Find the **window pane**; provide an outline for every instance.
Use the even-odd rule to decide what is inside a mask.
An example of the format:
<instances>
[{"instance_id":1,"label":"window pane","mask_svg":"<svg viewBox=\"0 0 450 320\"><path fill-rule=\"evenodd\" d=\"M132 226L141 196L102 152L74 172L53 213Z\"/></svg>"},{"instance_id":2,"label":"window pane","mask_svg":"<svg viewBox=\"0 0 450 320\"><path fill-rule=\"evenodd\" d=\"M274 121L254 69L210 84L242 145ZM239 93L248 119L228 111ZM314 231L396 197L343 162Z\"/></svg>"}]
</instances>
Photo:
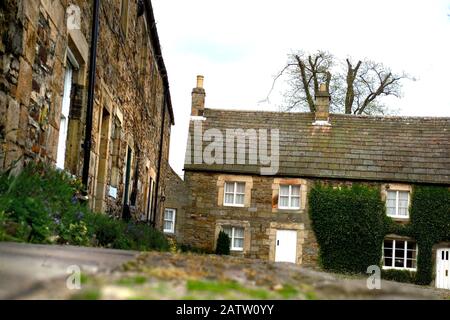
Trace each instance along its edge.
<instances>
[{"instance_id":1,"label":"window pane","mask_svg":"<svg viewBox=\"0 0 450 320\"><path fill-rule=\"evenodd\" d=\"M397 193L397 191L387 191L387 200L393 200L395 204Z\"/></svg>"},{"instance_id":2,"label":"window pane","mask_svg":"<svg viewBox=\"0 0 450 320\"><path fill-rule=\"evenodd\" d=\"M289 194L289 185L280 185L280 195L283 196L288 196Z\"/></svg>"},{"instance_id":3,"label":"window pane","mask_svg":"<svg viewBox=\"0 0 450 320\"><path fill-rule=\"evenodd\" d=\"M393 248L393 240L384 240L384 248Z\"/></svg>"},{"instance_id":4,"label":"window pane","mask_svg":"<svg viewBox=\"0 0 450 320\"><path fill-rule=\"evenodd\" d=\"M396 257L395 260L395 264L394 266L399 268L403 268L404 266L404 260L405 259Z\"/></svg>"},{"instance_id":5,"label":"window pane","mask_svg":"<svg viewBox=\"0 0 450 320\"><path fill-rule=\"evenodd\" d=\"M165 221L164 224L164 229L167 230L172 230L172 222L168 221Z\"/></svg>"},{"instance_id":6,"label":"window pane","mask_svg":"<svg viewBox=\"0 0 450 320\"><path fill-rule=\"evenodd\" d=\"M233 202L233 194L226 193L225 196L225 203L228 204L232 204Z\"/></svg>"},{"instance_id":7,"label":"window pane","mask_svg":"<svg viewBox=\"0 0 450 320\"><path fill-rule=\"evenodd\" d=\"M407 257L408 259L412 259L416 257L415 256L414 251L410 250L407 250Z\"/></svg>"},{"instance_id":8,"label":"window pane","mask_svg":"<svg viewBox=\"0 0 450 320\"><path fill-rule=\"evenodd\" d=\"M242 228L235 228L235 234L234 232L235 238L243 238L244 236L244 229Z\"/></svg>"},{"instance_id":9,"label":"window pane","mask_svg":"<svg viewBox=\"0 0 450 320\"><path fill-rule=\"evenodd\" d=\"M235 192L239 193L243 193L241 194L245 193L245 183L237 183L237 191Z\"/></svg>"},{"instance_id":10,"label":"window pane","mask_svg":"<svg viewBox=\"0 0 450 320\"><path fill-rule=\"evenodd\" d=\"M300 205L300 198L298 197L292 197L291 200L291 207L296 208L298 208Z\"/></svg>"},{"instance_id":11,"label":"window pane","mask_svg":"<svg viewBox=\"0 0 450 320\"><path fill-rule=\"evenodd\" d=\"M234 248L238 248L242 249L243 247L243 239L234 239Z\"/></svg>"},{"instance_id":12,"label":"window pane","mask_svg":"<svg viewBox=\"0 0 450 320\"><path fill-rule=\"evenodd\" d=\"M410 268L415 268L417 267L416 262L416 260L408 259L407 260L407 267Z\"/></svg>"},{"instance_id":13,"label":"window pane","mask_svg":"<svg viewBox=\"0 0 450 320\"><path fill-rule=\"evenodd\" d=\"M410 250L415 250L416 248L416 243L413 241L408 241L407 244L407 249Z\"/></svg>"},{"instance_id":14,"label":"window pane","mask_svg":"<svg viewBox=\"0 0 450 320\"><path fill-rule=\"evenodd\" d=\"M392 250L392 248L386 248L385 246L384 251L384 253L383 251L385 257L389 257L391 258L393 253Z\"/></svg>"},{"instance_id":15,"label":"window pane","mask_svg":"<svg viewBox=\"0 0 450 320\"><path fill-rule=\"evenodd\" d=\"M386 210L388 215L396 215L396 196L397 192L395 191L387 191Z\"/></svg>"},{"instance_id":16,"label":"window pane","mask_svg":"<svg viewBox=\"0 0 450 320\"><path fill-rule=\"evenodd\" d=\"M398 214L400 216L408 216L408 209L406 208L399 207Z\"/></svg>"},{"instance_id":17,"label":"window pane","mask_svg":"<svg viewBox=\"0 0 450 320\"><path fill-rule=\"evenodd\" d=\"M402 248L397 248L396 246L395 253L395 257L398 258L404 258L404 249Z\"/></svg>"},{"instance_id":18,"label":"window pane","mask_svg":"<svg viewBox=\"0 0 450 320\"><path fill-rule=\"evenodd\" d=\"M386 210L388 215L396 215L396 201L394 200L387 200L386 205Z\"/></svg>"},{"instance_id":19,"label":"window pane","mask_svg":"<svg viewBox=\"0 0 450 320\"><path fill-rule=\"evenodd\" d=\"M230 238L230 240L232 236L231 227L227 226L223 226L225 227L222 227L222 231L226 233Z\"/></svg>"},{"instance_id":20,"label":"window pane","mask_svg":"<svg viewBox=\"0 0 450 320\"><path fill-rule=\"evenodd\" d=\"M407 259L406 262L406 267L409 268L413 268L413 261L409 259Z\"/></svg>"},{"instance_id":21,"label":"window pane","mask_svg":"<svg viewBox=\"0 0 450 320\"><path fill-rule=\"evenodd\" d=\"M234 191L234 183L225 183L225 192L229 193L233 193Z\"/></svg>"},{"instance_id":22,"label":"window pane","mask_svg":"<svg viewBox=\"0 0 450 320\"><path fill-rule=\"evenodd\" d=\"M300 187L299 185L296 185L292 186L292 195L297 196L301 195L300 194Z\"/></svg>"},{"instance_id":23,"label":"window pane","mask_svg":"<svg viewBox=\"0 0 450 320\"><path fill-rule=\"evenodd\" d=\"M288 207L288 203L289 199L287 196L280 196L279 201L280 201L279 206L282 207Z\"/></svg>"},{"instance_id":24,"label":"window pane","mask_svg":"<svg viewBox=\"0 0 450 320\"><path fill-rule=\"evenodd\" d=\"M237 194L236 197L236 204L238 204L243 205L244 203L244 195L242 194Z\"/></svg>"},{"instance_id":25,"label":"window pane","mask_svg":"<svg viewBox=\"0 0 450 320\"><path fill-rule=\"evenodd\" d=\"M409 196L409 192L407 191L401 191L397 192L399 193L399 200L404 201L408 201Z\"/></svg>"},{"instance_id":26,"label":"window pane","mask_svg":"<svg viewBox=\"0 0 450 320\"><path fill-rule=\"evenodd\" d=\"M409 193L407 192L399 192L399 215L403 216L407 216L408 214L408 203Z\"/></svg>"},{"instance_id":27,"label":"window pane","mask_svg":"<svg viewBox=\"0 0 450 320\"><path fill-rule=\"evenodd\" d=\"M392 267L392 258L385 257L384 260L384 266Z\"/></svg>"},{"instance_id":28,"label":"window pane","mask_svg":"<svg viewBox=\"0 0 450 320\"><path fill-rule=\"evenodd\" d=\"M173 218L173 211L171 210L166 210L165 213L165 220L172 220Z\"/></svg>"}]
</instances>

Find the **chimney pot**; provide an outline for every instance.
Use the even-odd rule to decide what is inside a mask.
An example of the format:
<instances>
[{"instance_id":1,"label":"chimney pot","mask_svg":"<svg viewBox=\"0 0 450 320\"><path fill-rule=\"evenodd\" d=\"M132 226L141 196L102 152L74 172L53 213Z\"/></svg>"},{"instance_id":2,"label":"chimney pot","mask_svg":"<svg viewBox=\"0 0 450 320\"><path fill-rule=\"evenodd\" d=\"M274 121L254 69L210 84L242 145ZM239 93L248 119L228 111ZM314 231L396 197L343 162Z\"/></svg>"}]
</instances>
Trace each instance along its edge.
<instances>
[{"instance_id":1,"label":"chimney pot","mask_svg":"<svg viewBox=\"0 0 450 320\"><path fill-rule=\"evenodd\" d=\"M203 86L204 76L202 75L197 75L197 88L203 88Z\"/></svg>"},{"instance_id":2,"label":"chimney pot","mask_svg":"<svg viewBox=\"0 0 450 320\"><path fill-rule=\"evenodd\" d=\"M203 116L205 102L205 98L206 94L203 85L204 78L201 74L197 76L197 81L196 86L192 91L191 117L192 116Z\"/></svg>"}]
</instances>

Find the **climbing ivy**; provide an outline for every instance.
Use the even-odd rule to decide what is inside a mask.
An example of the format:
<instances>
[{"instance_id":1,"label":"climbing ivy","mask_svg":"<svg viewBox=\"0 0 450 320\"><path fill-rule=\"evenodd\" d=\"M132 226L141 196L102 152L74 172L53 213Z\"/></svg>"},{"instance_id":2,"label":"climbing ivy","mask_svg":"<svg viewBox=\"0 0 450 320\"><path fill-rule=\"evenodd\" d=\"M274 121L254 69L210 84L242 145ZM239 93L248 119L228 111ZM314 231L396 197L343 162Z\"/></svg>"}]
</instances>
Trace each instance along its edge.
<instances>
[{"instance_id":1,"label":"climbing ivy","mask_svg":"<svg viewBox=\"0 0 450 320\"><path fill-rule=\"evenodd\" d=\"M414 186L411 199L410 214L410 220L409 224L403 225L397 225L391 220L387 228L388 233L394 233L408 236L417 240L418 248L416 284L428 284L432 281L433 275L433 265L432 248L434 244L445 241L450 241L450 191L448 187L432 186Z\"/></svg>"},{"instance_id":2,"label":"climbing ivy","mask_svg":"<svg viewBox=\"0 0 450 320\"><path fill-rule=\"evenodd\" d=\"M351 187L333 187L320 184L316 184L312 189L309 195L309 210L313 227L320 249L320 260L323 267L331 271L358 273L366 272L368 265L379 265L381 257L381 245L384 235L384 206L381 200L379 190L354 183Z\"/></svg>"},{"instance_id":3,"label":"climbing ivy","mask_svg":"<svg viewBox=\"0 0 450 320\"><path fill-rule=\"evenodd\" d=\"M309 197L309 211L313 227L320 249L320 262L325 269L341 272L364 273L369 265L381 265L382 243L386 234L394 234L411 237L416 240L418 245L417 272L406 275L403 271L395 272L384 272L386 278L409 282L414 281L418 284L429 284L433 279L432 248L434 244L444 241L450 241L450 191L448 187L436 186L414 186L411 197L410 214L410 223L402 225L395 222L385 214L385 205L381 199L379 187L373 187L355 184L350 187L335 187L318 183L312 187Z\"/></svg>"}]
</instances>

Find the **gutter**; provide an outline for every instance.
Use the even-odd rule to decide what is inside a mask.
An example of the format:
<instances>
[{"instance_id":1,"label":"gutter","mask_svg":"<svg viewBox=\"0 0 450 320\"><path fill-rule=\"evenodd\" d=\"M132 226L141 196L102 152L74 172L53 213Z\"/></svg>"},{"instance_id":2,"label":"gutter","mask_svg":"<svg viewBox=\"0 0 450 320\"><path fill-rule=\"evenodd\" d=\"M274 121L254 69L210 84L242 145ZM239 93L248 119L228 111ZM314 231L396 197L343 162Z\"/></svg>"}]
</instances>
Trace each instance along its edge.
<instances>
[{"instance_id":1,"label":"gutter","mask_svg":"<svg viewBox=\"0 0 450 320\"><path fill-rule=\"evenodd\" d=\"M168 108L171 119L171 124L174 125L174 115L171 100L167 71L165 65L162 55L161 48L154 15L152 6L150 0L144 0L144 5L146 16L148 22L150 34L150 39L154 52L154 56L158 66L158 69L162 78L164 89L164 94Z\"/></svg>"},{"instance_id":2,"label":"gutter","mask_svg":"<svg viewBox=\"0 0 450 320\"><path fill-rule=\"evenodd\" d=\"M99 12L100 0L93 0L93 18L91 36L91 40L89 62L89 79L88 92L86 116L86 121L85 136L83 145L84 153L84 158L82 172L82 182L85 188L86 194L88 190L90 157L92 141L93 103L94 105L96 64L97 48L99 24Z\"/></svg>"},{"instance_id":3,"label":"gutter","mask_svg":"<svg viewBox=\"0 0 450 320\"><path fill-rule=\"evenodd\" d=\"M161 173L164 137L164 133L166 117L166 106L169 113L171 125L174 125L174 115L172 106L167 72L162 54L152 5L150 0L144 0L143 2L147 21L149 26L150 35L150 40L153 50L155 59L163 82L164 92L163 98L161 127L160 132L158 161L157 166L157 173L155 185L156 193L153 209L150 220L151 226L155 227L158 209L160 203L159 190L161 183Z\"/></svg>"}]
</instances>

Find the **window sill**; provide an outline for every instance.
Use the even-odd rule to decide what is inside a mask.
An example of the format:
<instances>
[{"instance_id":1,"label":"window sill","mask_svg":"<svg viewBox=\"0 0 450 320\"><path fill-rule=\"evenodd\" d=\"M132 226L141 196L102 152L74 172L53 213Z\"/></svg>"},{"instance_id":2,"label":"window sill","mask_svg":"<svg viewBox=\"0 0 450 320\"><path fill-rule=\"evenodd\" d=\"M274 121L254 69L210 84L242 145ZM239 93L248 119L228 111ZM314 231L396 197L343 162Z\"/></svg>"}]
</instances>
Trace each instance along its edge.
<instances>
[{"instance_id":1,"label":"window sill","mask_svg":"<svg viewBox=\"0 0 450 320\"><path fill-rule=\"evenodd\" d=\"M230 251L233 252L243 252L244 251L242 247L242 249L235 248L231 248Z\"/></svg>"},{"instance_id":2,"label":"window sill","mask_svg":"<svg viewBox=\"0 0 450 320\"><path fill-rule=\"evenodd\" d=\"M224 202L223 206L230 207L238 207L242 208L246 206L245 205L235 204L225 204Z\"/></svg>"},{"instance_id":3,"label":"window sill","mask_svg":"<svg viewBox=\"0 0 450 320\"><path fill-rule=\"evenodd\" d=\"M163 233L173 235L175 234L175 232L171 230L163 230Z\"/></svg>"},{"instance_id":4,"label":"window sill","mask_svg":"<svg viewBox=\"0 0 450 320\"><path fill-rule=\"evenodd\" d=\"M277 209L281 211L298 211L302 209L299 207L294 208L284 207L278 207Z\"/></svg>"},{"instance_id":5,"label":"window sill","mask_svg":"<svg viewBox=\"0 0 450 320\"><path fill-rule=\"evenodd\" d=\"M417 271L417 268L409 268L393 267L383 266L382 269L385 270L399 270L415 272Z\"/></svg>"},{"instance_id":6,"label":"window sill","mask_svg":"<svg viewBox=\"0 0 450 320\"><path fill-rule=\"evenodd\" d=\"M410 218L409 214L408 216L389 215L387 213L387 217L389 217L395 220L409 220Z\"/></svg>"}]
</instances>

